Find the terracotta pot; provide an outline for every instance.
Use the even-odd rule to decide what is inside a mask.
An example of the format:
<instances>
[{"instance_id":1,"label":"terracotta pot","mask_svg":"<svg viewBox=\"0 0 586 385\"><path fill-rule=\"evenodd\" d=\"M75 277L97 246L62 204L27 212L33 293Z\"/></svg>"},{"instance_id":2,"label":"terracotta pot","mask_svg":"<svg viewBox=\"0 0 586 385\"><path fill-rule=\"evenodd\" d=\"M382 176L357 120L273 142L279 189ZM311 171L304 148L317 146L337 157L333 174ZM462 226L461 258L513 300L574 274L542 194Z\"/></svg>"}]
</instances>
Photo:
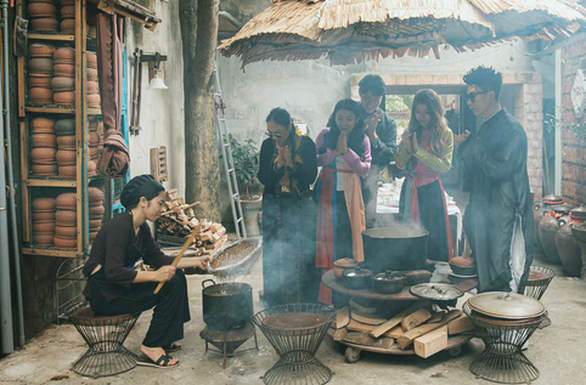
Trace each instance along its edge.
<instances>
[{"instance_id":1,"label":"terracotta pot","mask_svg":"<svg viewBox=\"0 0 586 385\"><path fill-rule=\"evenodd\" d=\"M34 88L32 87L51 88L51 84L52 78L50 77L29 77L28 80L29 87Z\"/></svg>"},{"instance_id":2,"label":"terracotta pot","mask_svg":"<svg viewBox=\"0 0 586 385\"><path fill-rule=\"evenodd\" d=\"M54 50L55 52L55 47L51 45L41 44L37 43L33 43L28 45L28 53L29 59L31 58L44 57L49 58L53 58Z\"/></svg>"},{"instance_id":3,"label":"terracotta pot","mask_svg":"<svg viewBox=\"0 0 586 385\"><path fill-rule=\"evenodd\" d=\"M73 91L65 91L63 92L55 92L53 95L54 102L59 105L71 106L75 105L75 92Z\"/></svg>"},{"instance_id":4,"label":"terracotta pot","mask_svg":"<svg viewBox=\"0 0 586 385\"><path fill-rule=\"evenodd\" d=\"M33 210L55 210L56 205L56 201L55 198L34 198L32 202L32 206Z\"/></svg>"},{"instance_id":5,"label":"terracotta pot","mask_svg":"<svg viewBox=\"0 0 586 385\"><path fill-rule=\"evenodd\" d=\"M90 218L101 218L103 215L105 211L105 207L102 205L97 206L89 207L89 214Z\"/></svg>"},{"instance_id":6,"label":"terracotta pot","mask_svg":"<svg viewBox=\"0 0 586 385\"><path fill-rule=\"evenodd\" d=\"M96 81L87 81L87 94L89 95L98 93L98 85ZM97 126L96 127L97 129Z\"/></svg>"},{"instance_id":7,"label":"terracotta pot","mask_svg":"<svg viewBox=\"0 0 586 385\"><path fill-rule=\"evenodd\" d=\"M29 95L31 102L36 103L51 104L53 100L53 92L51 89L38 87L34 87L29 90Z\"/></svg>"},{"instance_id":8,"label":"terracotta pot","mask_svg":"<svg viewBox=\"0 0 586 385\"><path fill-rule=\"evenodd\" d=\"M76 149L76 139L75 135L69 135L65 136L57 136L57 139L56 139L59 149Z\"/></svg>"},{"instance_id":9,"label":"terracotta pot","mask_svg":"<svg viewBox=\"0 0 586 385\"><path fill-rule=\"evenodd\" d=\"M60 24L61 32L62 35L71 34L75 34L75 19L73 18L67 18L62 20Z\"/></svg>"},{"instance_id":10,"label":"terracotta pot","mask_svg":"<svg viewBox=\"0 0 586 385\"><path fill-rule=\"evenodd\" d=\"M55 64L70 64L75 63L75 49L71 47L61 47L54 51L53 57Z\"/></svg>"},{"instance_id":11,"label":"terracotta pot","mask_svg":"<svg viewBox=\"0 0 586 385\"><path fill-rule=\"evenodd\" d=\"M87 58L87 67L90 68L97 69L97 56L95 52L91 52L89 50L86 54Z\"/></svg>"},{"instance_id":12,"label":"terracotta pot","mask_svg":"<svg viewBox=\"0 0 586 385\"><path fill-rule=\"evenodd\" d=\"M65 150L61 149L57 151L56 156L57 164L60 166L76 165L76 150Z\"/></svg>"},{"instance_id":13,"label":"terracotta pot","mask_svg":"<svg viewBox=\"0 0 586 385\"><path fill-rule=\"evenodd\" d=\"M46 222L44 223L33 223L33 228L36 235L40 234L38 233L53 234L54 236L55 230L55 223L53 222Z\"/></svg>"},{"instance_id":14,"label":"terracotta pot","mask_svg":"<svg viewBox=\"0 0 586 385\"><path fill-rule=\"evenodd\" d=\"M74 210L77 204L76 194L74 193L63 193L56 197L56 209Z\"/></svg>"},{"instance_id":15,"label":"terracotta pot","mask_svg":"<svg viewBox=\"0 0 586 385\"><path fill-rule=\"evenodd\" d=\"M33 212L32 215L32 221L36 223L45 222L50 222L55 220L55 212Z\"/></svg>"},{"instance_id":16,"label":"terracotta pot","mask_svg":"<svg viewBox=\"0 0 586 385\"><path fill-rule=\"evenodd\" d=\"M54 236L51 232L46 234L35 234L34 238L35 244L36 246L45 247L49 247L53 245L53 240Z\"/></svg>"},{"instance_id":17,"label":"terracotta pot","mask_svg":"<svg viewBox=\"0 0 586 385\"><path fill-rule=\"evenodd\" d=\"M98 219L99 220L90 220L88 224L88 226L90 230L100 228L102 224L102 220Z\"/></svg>"},{"instance_id":18,"label":"terracotta pot","mask_svg":"<svg viewBox=\"0 0 586 385\"><path fill-rule=\"evenodd\" d=\"M47 32L58 32L59 28L59 19L52 17L48 17L44 18L35 18L30 20L30 28L32 31Z\"/></svg>"},{"instance_id":19,"label":"terracotta pot","mask_svg":"<svg viewBox=\"0 0 586 385\"><path fill-rule=\"evenodd\" d=\"M31 143L33 148L40 147L44 147L55 148L56 146L56 135L54 134L42 133L36 133L31 135Z\"/></svg>"},{"instance_id":20,"label":"terracotta pot","mask_svg":"<svg viewBox=\"0 0 586 385\"><path fill-rule=\"evenodd\" d=\"M72 77L76 76L75 75L75 65L73 64L63 64L59 63L61 64L55 64L53 67L54 72L55 76Z\"/></svg>"},{"instance_id":21,"label":"terracotta pot","mask_svg":"<svg viewBox=\"0 0 586 385\"><path fill-rule=\"evenodd\" d=\"M88 176L93 176L97 175L97 166L95 162L91 160L89 160L87 166L88 172Z\"/></svg>"},{"instance_id":22,"label":"terracotta pot","mask_svg":"<svg viewBox=\"0 0 586 385\"><path fill-rule=\"evenodd\" d=\"M89 187L88 190L88 196L89 204L90 206L94 206L102 203L104 196L104 194L101 189L100 189L96 187Z\"/></svg>"},{"instance_id":23,"label":"terracotta pot","mask_svg":"<svg viewBox=\"0 0 586 385\"><path fill-rule=\"evenodd\" d=\"M55 226L55 235L56 235L62 238L77 238L78 234L77 227L75 226Z\"/></svg>"},{"instance_id":24,"label":"terracotta pot","mask_svg":"<svg viewBox=\"0 0 586 385\"><path fill-rule=\"evenodd\" d=\"M91 95L87 95L87 103L88 107L93 108L101 108L101 102L100 95L98 94L89 94Z\"/></svg>"},{"instance_id":25,"label":"terracotta pot","mask_svg":"<svg viewBox=\"0 0 586 385\"><path fill-rule=\"evenodd\" d=\"M31 125L33 129L33 130L42 129L47 129L54 130L55 124L54 120L49 118L43 117L36 117L31 120Z\"/></svg>"},{"instance_id":26,"label":"terracotta pot","mask_svg":"<svg viewBox=\"0 0 586 385\"><path fill-rule=\"evenodd\" d=\"M99 156L98 148L90 146L88 152L90 159L94 160L95 159Z\"/></svg>"},{"instance_id":27,"label":"terracotta pot","mask_svg":"<svg viewBox=\"0 0 586 385\"><path fill-rule=\"evenodd\" d=\"M34 176L56 176L57 174L57 165L55 164L45 165L47 164L31 164L30 168Z\"/></svg>"},{"instance_id":28,"label":"terracotta pot","mask_svg":"<svg viewBox=\"0 0 586 385\"><path fill-rule=\"evenodd\" d=\"M97 231L90 231L88 234L90 244L91 243L93 242L97 235L99 231L100 230L95 230Z\"/></svg>"},{"instance_id":29,"label":"terracotta pot","mask_svg":"<svg viewBox=\"0 0 586 385\"><path fill-rule=\"evenodd\" d=\"M75 250L77 245L77 240L75 239L71 239L63 238L56 236L55 236L53 241L55 245L55 248L59 250Z\"/></svg>"},{"instance_id":30,"label":"terracotta pot","mask_svg":"<svg viewBox=\"0 0 586 385\"><path fill-rule=\"evenodd\" d=\"M55 129L56 133L58 136L73 135L75 134L76 127L76 123L75 119L60 119L55 122Z\"/></svg>"},{"instance_id":31,"label":"terracotta pot","mask_svg":"<svg viewBox=\"0 0 586 385\"><path fill-rule=\"evenodd\" d=\"M66 179L74 179L76 178L77 166L73 165L73 166L69 165L67 166L59 166L58 168L58 172L60 176Z\"/></svg>"},{"instance_id":32,"label":"terracotta pot","mask_svg":"<svg viewBox=\"0 0 586 385\"><path fill-rule=\"evenodd\" d=\"M49 3L37 2L30 2L27 7L28 18L44 18L42 17L51 18L57 18L57 10L54 4Z\"/></svg>"},{"instance_id":33,"label":"terracotta pot","mask_svg":"<svg viewBox=\"0 0 586 385\"><path fill-rule=\"evenodd\" d=\"M556 245L559 257L562 263L566 275L571 276L580 277L583 267L583 263L579 244L572 234L571 224L579 226L586 223L586 208L582 207L572 209L569 214L569 221L560 219L559 223L560 227L556 234Z\"/></svg>"},{"instance_id":34,"label":"terracotta pot","mask_svg":"<svg viewBox=\"0 0 586 385\"><path fill-rule=\"evenodd\" d=\"M352 258L341 258L334 261L334 265L333 272L334 276L339 279L342 279L343 275L343 271L347 269L352 269L357 267L358 263L357 261Z\"/></svg>"},{"instance_id":35,"label":"terracotta pot","mask_svg":"<svg viewBox=\"0 0 586 385\"><path fill-rule=\"evenodd\" d=\"M556 234L559 229L558 224L558 220L555 216L550 213L545 216L539 223L539 235L540 239L546 258L546 262L553 264L560 265L561 263L557 249L555 241Z\"/></svg>"},{"instance_id":36,"label":"terracotta pot","mask_svg":"<svg viewBox=\"0 0 586 385\"><path fill-rule=\"evenodd\" d=\"M56 149L54 148L44 147L40 147L38 148L33 148L30 153L32 162L42 164L39 162L44 161L48 161L52 160L55 161Z\"/></svg>"},{"instance_id":37,"label":"terracotta pot","mask_svg":"<svg viewBox=\"0 0 586 385\"><path fill-rule=\"evenodd\" d=\"M66 6L73 5L75 4L75 0L61 0L61 6ZM89 13L88 14L89 16Z\"/></svg>"},{"instance_id":38,"label":"terracotta pot","mask_svg":"<svg viewBox=\"0 0 586 385\"><path fill-rule=\"evenodd\" d=\"M98 146L99 142L99 134L96 132L90 132L88 136L88 142L89 146L96 147Z\"/></svg>"},{"instance_id":39,"label":"terracotta pot","mask_svg":"<svg viewBox=\"0 0 586 385\"><path fill-rule=\"evenodd\" d=\"M74 225L76 223L77 219L77 215L76 211L58 209L60 210L56 210L55 214L55 218L56 222L63 223L70 223Z\"/></svg>"},{"instance_id":40,"label":"terracotta pot","mask_svg":"<svg viewBox=\"0 0 586 385\"><path fill-rule=\"evenodd\" d=\"M34 73L49 74L53 73L53 68L54 64L52 58L42 57L38 57L36 58L32 58L28 60L28 70Z\"/></svg>"},{"instance_id":41,"label":"terracotta pot","mask_svg":"<svg viewBox=\"0 0 586 385\"><path fill-rule=\"evenodd\" d=\"M54 92L67 91L74 91L76 87L75 86L75 78L67 77L54 77L51 81L51 88L52 88Z\"/></svg>"},{"instance_id":42,"label":"terracotta pot","mask_svg":"<svg viewBox=\"0 0 586 385\"><path fill-rule=\"evenodd\" d=\"M93 81L97 81L98 79L98 74L97 69L91 68L87 68L87 80Z\"/></svg>"},{"instance_id":43,"label":"terracotta pot","mask_svg":"<svg viewBox=\"0 0 586 385\"><path fill-rule=\"evenodd\" d=\"M68 18L75 18L75 5L63 5L63 1L62 3L61 10L61 16L63 19Z\"/></svg>"}]
</instances>

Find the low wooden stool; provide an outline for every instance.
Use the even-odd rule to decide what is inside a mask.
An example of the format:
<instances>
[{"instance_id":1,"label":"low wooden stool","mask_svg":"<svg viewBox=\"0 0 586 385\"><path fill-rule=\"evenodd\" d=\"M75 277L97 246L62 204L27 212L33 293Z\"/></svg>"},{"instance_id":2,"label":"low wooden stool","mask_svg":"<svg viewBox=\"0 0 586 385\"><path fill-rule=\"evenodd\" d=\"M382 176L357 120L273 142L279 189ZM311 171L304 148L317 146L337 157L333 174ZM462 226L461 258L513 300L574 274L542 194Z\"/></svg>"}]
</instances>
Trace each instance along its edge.
<instances>
[{"instance_id":1,"label":"low wooden stool","mask_svg":"<svg viewBox=\"0 0 586 385\"><path fill-rule=\"evenodd\" d=\"M73 371L79 375L95 378L114 375L128 371L136 367L137 356L122 345L139 317L140 313L111 316L98 316L87 306L74 311L70 315L71 320L88 345L88 349L83 355L73 366Z\"/></svg>"}]
</instances>

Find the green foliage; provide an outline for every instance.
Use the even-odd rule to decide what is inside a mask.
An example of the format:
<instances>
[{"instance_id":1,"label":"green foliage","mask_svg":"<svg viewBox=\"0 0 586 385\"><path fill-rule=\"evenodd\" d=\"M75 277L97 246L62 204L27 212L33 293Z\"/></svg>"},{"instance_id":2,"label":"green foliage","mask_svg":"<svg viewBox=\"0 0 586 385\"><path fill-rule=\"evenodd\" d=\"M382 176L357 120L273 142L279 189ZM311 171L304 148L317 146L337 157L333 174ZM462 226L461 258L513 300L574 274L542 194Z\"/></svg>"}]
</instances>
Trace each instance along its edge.
<instances>
[{"instance_id":1,"label":"green foliage","mask_svg":"<svg viewBox=\"0 0 586 385\"><path fill-rule=\"evenodd\" d=\"M229 136L236 176L239 183L239 187L242 194L242 187L246 192L246 196L250 196L250 188L255 184L259 183L257 175L259 169L260 155L259 151L256 146L256 142L251 139L247 139L242 143L241 143L229 133Z\"/></svg>"},{"instance_id":2,"label":"green foliage","mask_svg":"<svg viewBox=\"0 0 586 385\"><path fill-rule=\"evenodd\" d=\"M413 95L387 95L385 99L385 106L387 111L409 111L411 108L413 100Z\"/></svg>"}]
</instances>

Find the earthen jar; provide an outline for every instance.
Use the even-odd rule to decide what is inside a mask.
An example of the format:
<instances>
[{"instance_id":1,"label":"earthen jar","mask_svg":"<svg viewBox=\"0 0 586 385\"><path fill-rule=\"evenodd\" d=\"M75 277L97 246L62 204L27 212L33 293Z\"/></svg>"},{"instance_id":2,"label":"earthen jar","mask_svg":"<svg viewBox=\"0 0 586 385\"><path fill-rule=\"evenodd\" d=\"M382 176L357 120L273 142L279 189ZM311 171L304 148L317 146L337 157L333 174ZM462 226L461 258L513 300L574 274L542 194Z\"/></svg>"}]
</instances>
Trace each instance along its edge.
<instances>
[{"instance_id":1,"label":"earthen jar","mask_svg":"<svg viewBox=\"0 0 586 385\"><path fill-rule=\"evenodd\" d=\"M76 238L78 233L77 231L77 227L75 226L55 226L55 235L56 235L63 238Z\"/></svg>"},{"instance_id":2,"label":"earthen jar","mask_svg":"<svg viewBox=\"0 0 586 385\"><path fill-rule=\"evenodd\" d=\"M58 195L56 199L56 209L74 210L77 204L76 194L74 193L63 193L59 195Z\"/></svg>"},{"instance_id":3,"label":"earthen jar","mask_svg":"<svg viewBox=\"0 0 586 385\"><path fill-rule=\"evenodd\" d=\"M57 174L57 165L55 164L45 165L47 164L31 164L30 169L31 167L31 171L34 176L56 176Z\"/></svg>"},{"instance_id":4,"label":"earthen jar","mask_svg":"<svg viewBox=\"0 0 586 385\"><path fill-rule=\"evenodd\" d=\"M87 80L93 81L97 81L98 79L98 74L97 69L91 68L87 68Z\"/></svg>"},{"instance_id":5,"label":"earthen jar","mask_svg":"<svg viewBox=\"0 0 586 385\"><path fill-rule=\"evenodd\" d=\"M57 136L57 140L56 138L57 144L59 149L76 149L76 139L75 135L67 135L65 136Z\"/></svg>"},{"instance_id":6,"label":"earthen jar","mask_svg":"<svg viewBox=\"0 0 586 385\"><path fill-rule=\"evenodd\" d=\"M44 128L54 130L55 124L54 120L49 118L43 117L36 117L31 120L31 124L33 128L33 130L40 129Z\"/></svg>"},{"instance_id":7,"label":"earthen jar","mask_svg":"<svg viewBox=\"0 0 586 385\"><path fill-rule=\"evenodd\" d=\"M563 197L552 194L550 194L544 197L543 197L541 201L537 201L533 204L534 218L534 245L537 253L543 254L544 253L543 249L539 235L539 224L542 219L551 209L552 205L563 204L564 202Z\"/></svg>"},{"instance_id":8,"label":"earthen jar","mask_svg":"<svg viewBox=\"0 0 586 385\"><path fill-rule=\"evenodd\" d=\"M62 2L61 11L61 16L63 19L70 18L74 18L75 16L75 6L73 5L66 5L64 6Z\"/></svg>"},{"instance_id":9,"label":"earthen jar","mask_svg":"<svg viewBox=\"0 0 586 385\"><path fill-rule=\"evenodd\" d=\"M71 47L61 47L56 50L53 55L53 59L55 64L74 64L75 62L75 49Z\"/></svg>"},{"instance_id":10,"label":"earthen jar","mask_svg":"<svg viewBox=\"0 0 586 385\"><path fill-rule=\"evenodd\" d=\"M50 77L29 77L28 80L29 87L34 88L32 87L51 88L51 84L52 78Z\"/></svg>"},{"instance_id":11,"label":"earthen jar","mask_svg":"<svg viewBox=\"0 0 586 385\"><path fill-rule=\"evenodd\" d=\"M72 210L68 210L58 209L55 213L55 218L56 222L63 223L75 223L77 219L77 212Z\"/></svg>"},{"instance_id":12,"label":"earthen jar","mask_svg":"<svg viewBox=\"0 0 586 385\"><path fill-rule=\"evenodd\" d=\"M56 146L56 136L55 134L43 133L35 133L31 135L31 144L33 148L38 147L44 147L55 148Z\"/></svg>"},{"instance_id":13,"label":"earthen jar","mask_svg":"<svg viewBox=\"0 0 586 385\"><path fill-rule=\"evenodd\" d=\"M73 91L66 91L62 92L55 92L53 95L53 99L54 101L57 105L72 106L75 104L75 92Z\"/></svg>"},{"instance_id":14,"label":"earthen jar","mask_svg":"<svg viewBox=\"0 0 586 385\"><path fill-rule=\"evenodd\" d=\"M93 108L101 108L101 99L99 94L89 94L91 95L87 95L87 103L88 107Z\"/></svg>"},{"instance_id":15,"label":"earthen jar","mask_svg":"<svg viewBox=\"0 0 586 385\"><path fill-rule=\"evenodd\" d=\"M75 19L73 18L66 18L68 19L63 19L60 24L61 32L62 35L71 35L75 34Z\"/></svg>"},{"instance_id":16,"label":"earthen jar","mask_svg":"<svg viewBox=\"0 0 586 385\"><path fill-rule=\"evenodd\" d=\"M47 32L58 32L59 28L59 19L52 17L46 17L42 18L34 18L30 20L30 26L32 31Z\"/></svg>"},{"instance_id":17,"label":"earthen jar","mask_svg":"<svg viewBox=\"0 0 586 385\"><path fill-rule=\"evenodd\" d=\"M560 221L560 228L556 234L556 244L558 253L566 275L571 276L580 277L582 269L582 261L580 248L572 233L571 226L573 224L580 225L586 222L586 208L582 206L572 209L570 212L568 221Z\"/></svg>"},{"instance_id":18,"label":"earthen jar","mask_svg":"<svg viewBox=\"0 0 586 385\"><path fill-rule=\"evenodd\" d=\"M89 220L88 226L91 232L92 228L94 230L101 227L102 223L103 222L99 219L95 220Z\"/></svg>"},{"instance_id":19,"label":"earthen jar","mask_svg":"<svg viewBox=\"0 0 586 385\"><path fill-rule=\"evenodd\" d=\"M54 235L51 233L44 234L40 233L42 234L35 234L34 241L35 239L35 246L42 247L49 247L53 245L53 241Z\"/></svg>"},{"instance_id":20,"label":"earthen jar","mask_svg":"<svg viewBox=\"0 0 586 385\"><path fill-rule=\"evenodd\" d=\"M29 95L31 102L36 103L50 104L53 100L53 92L51 89L39 87L34 87L29 90Z\"/></svg>"},{"instance_id":21,"label":"earthen jar","mask_svg":"<svg viewBox=\"0 0 586 385\"><path fill-rule=\"evenodd\" d=\"M75 250L77 245L77 240L75 239L71 239L63 238L56 236L55 235L53 242L55 246L56 249L61 250Z\"/></svg>"},{"instance_id":22,"label":"earthen jar","mask_svg":"<svg viewBox=\"0 0 586 385\"><path fill-rule=\"evenodd\" d=\"M73 166L69 165L70 166L58 166L58 172L60 176L66 179L75 179L76 177L77 166Z\"/></svg>"},{"instance_id":23,"label":"earthen jar","mask_svg":"<svg viewBox=\"0 0 586 385\"><path fill-rule=\"evenodd\" d=\"M40 57L35 58L28 59L28 69L30 72L37 73L50 74L53 72L53 68L54 64L52 58Z\"/></svg>"},{"instance_id":24,"label":"earthen jar","mask_svg":"<svg viewBox=\"0 0 586 385\"><path fill-rule=\"evenodd\" d=\"M100 230L95 230L97 231L90 231L88 235L89 241L91 243L93 242L97 235L99 231Z\"/></svg>"},{"instance_id":25,"label":"earthen jar","mask_svg":"<svg viewBox=\"0 0 586 385\"><path fill-rule=\"evenodd\" d=\"M89 132L88 138L88 142L89 146L97 147L99 143L99 136L97 132Z\"/></svg>"},{"instance_id":26,"label":"earthen jar","mask_svg":"<svg viewBox=\"0 0 586 385\"><path fill-rule=\"evenodd\" d=\"M49 234L54 234L55 232L55 223L53 222L46 223L48 222L44 223L33 223L33 229L35 233L35 234L44 233Z\"/></svg>"},{"instance_id":27,"label":"earthen jar","mask_svg":"<svg viewBox=\"0 0 586 385\"><path fill-rule=\"evenodd\" d=\"M75 75L75 68L74 64L54 64L53 69L55 76L70 77L74 77Z\"/></svg>"},{"instance_id":28,"label":"earthen jar","mask_svg":"<svg viewBox=\"0 0 586 385\"><path fill-rule=\"evenodd\" d=\"M97 175L97 166L95 162L91 160L89 160L87 165L88 175L89 176L93 176Z\"/></svg>"},{"instance_id":29,"label":"earthen jar","mask_svg":"<svg viewBox=\"0 0 586 385\"><path fill-rule=\"evenodd\" d=\"M89 187L88 190L88 195L89 205L91 206L99 204L101 204L103 200L104 196L104 194L101 189L100 189L96 187Z\"/></svg>"},{"instance_id":30,"label":"earthen jar","mask_svg":"<svg viewBox=\"0 0 586 385\"><path fill-rule=\"evenodd\" d=\"M75 90L75 78L67 77L61 77L55 76L57 77L53 77L50 84L54 92L68 91L72 91Z\"/></svg>"},{"instance_id":31,"label":"earthen jar","mask_svg":"<svg viewBox=\"0 0 586 385\"><path fill-rule=\"evenodd\" d=\"M55 213L54 211L48 212L34 212L33 210L32 217L32 221L37 223L54 221L55 219Z\"/></svg>"},{"instance_id":32,"label":"earthen jar","mask_svg":"<svg viewBox=\"0 0 586 385\"><path fill-rule=\"evenodd\" d=\"M56 154L56 158L58 166L62 166L75 165L76 163L76 150L69 150L59 149Z\"/></svg>"},{"instance_id":33,"label":"earthen jar","mask_svg":"<svg viewBox=\"0 0 586 385\"><path fill-rule=\"evenodd\" d=\"M98 86L96 81L87 81L86 86L87 84L87 93L88 95L93 94L97 94L98 92ZM97 126L96 127L97 129Z\"/></svg>"},{"instance_id":34,"label":"earthen jar","mask_svg":"<svg viewBox=\"0 0 586 385\"><path fill-rule=\"evenodd\" d=\"M55 161L56 149L47 147L40 147L36 148L33 148L30 153L31 155L31 160L33 163L44 164L48 163L40 163L43 161L51 161L51 160Z\"/></svg>"},{"instance_id":35,"label":"earthen jar","mask_svg":"<svg viewBox=\"0 0 586 385\"><path fill-rule=\"evenodd\" d=\"M51 45L41 44L37 43L33 43L28 46L29 59L30 58L44 57L47 58L53 58L54 50L55 52L55 47Z\"/></svg>"},{"instance_id":36,"label":"earthen jar","mask_svg":"<svg viewBox=\"0 0 586 385\"><path fill-rule=\"evenodd\" d=\"M97 56L95 52L89 52L88 50L87 55L87 67L90 68L97 69Z\"/></svg>"},{"instance_id":37,"label":"earthen jar","mask_svg":"<svg viewBox=\"0 0 586 385\"><path fill-rule=\"evenodd\" d=\"M55 129L57 136L74 135L75 133L76 127L76 123L75 119L60 119L55 122Z\"/></svg>"},{"instance_id":38,"label":"earthen jar","mask_svg":"<svg viewBox=\"0 0 586 385\"><path fill-rule=\"evenodd\" d=\"M55 210L56 205L56 201L55 198L36 198L32 200L32 206L33 210Z\"/></svg>"},{"instance_id":39,"label":"earthen jar","mask_svg":"<svg viewBox=\"0 0 586 385\"><path fill-rule=\"evenodd\" d=\"M560 265L561 263L557 250L555 239L556 238L556 234L559 229L558 221L564 214L566 215L573 207L563 204L565 205L556 205L552 206L552 210L549 211L539 223L539 234L541 242L545 255L546 262L551 264Z\"/></svg>"},{"instance_id":40,"label":"earthen jar","mask_svg":"<svg viewBox=\"0 0 586 385\"><path fill-rule=\"evenodd\" d=\"M57 10L54 4L49 3L37 2L30 2L27 7L28 18L41 18L45 17L50 18L57 18Z\"/></svg>"},{"instance_id":41,"label":"earthen jar","mask_svg":"<svg viewBox=\"0 0 586 385\"><path fill-rule=\"evenodd\" d=\"M100 204L100 205L89 207L89 214L90 218L94 219L101 218L103 215L105 211L105 207L104 206Z\"/></svg>"},{"instance_id":42,"label":"earthen jar","mask_svg":"<svg viewBox=\"0 0 586 385\"><path fill-rule=\"evenodd\" d=\"M97 147L90 146L89 149L88 153L91 160L94 160L99 156L98 149Z\"/></svg>"}]
</instances>

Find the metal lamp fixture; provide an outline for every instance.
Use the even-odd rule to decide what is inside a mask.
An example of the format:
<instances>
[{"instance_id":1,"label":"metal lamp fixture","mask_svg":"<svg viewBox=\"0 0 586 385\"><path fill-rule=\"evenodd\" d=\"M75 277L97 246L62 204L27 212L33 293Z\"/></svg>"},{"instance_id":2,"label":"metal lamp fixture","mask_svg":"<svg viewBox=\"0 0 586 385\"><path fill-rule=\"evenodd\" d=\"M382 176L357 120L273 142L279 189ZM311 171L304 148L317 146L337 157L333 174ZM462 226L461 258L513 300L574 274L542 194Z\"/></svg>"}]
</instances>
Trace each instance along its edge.
<instances>
[{"instance_id":1,"label":"metal lamp fixture","mask_svg":"<svg viewBox=\"0 0 586 385\"><path fill-rule=\"evenodd\" d=\"M162 55L156 51L154 54L143 54L141 51L141 55L140 62L147 62L149 66L149 78L150 82L146 89L152 90L169 89L164 83L163 79L158 76L158 72L160 69L160 63L167 60L167 56Z\"/></svg>"}]
</instances>

